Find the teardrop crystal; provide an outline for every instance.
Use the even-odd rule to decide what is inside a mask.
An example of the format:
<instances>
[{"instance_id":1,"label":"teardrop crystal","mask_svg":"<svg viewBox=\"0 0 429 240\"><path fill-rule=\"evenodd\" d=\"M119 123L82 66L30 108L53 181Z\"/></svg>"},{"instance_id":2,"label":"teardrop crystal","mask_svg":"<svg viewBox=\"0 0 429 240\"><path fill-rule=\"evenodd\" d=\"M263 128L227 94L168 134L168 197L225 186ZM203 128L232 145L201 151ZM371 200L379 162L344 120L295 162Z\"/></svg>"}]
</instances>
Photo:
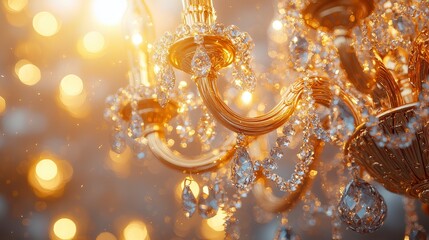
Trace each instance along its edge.
<instances>
[{"instance_id":1,"label":"teardrop crystal","mask_svg":"<svg viewBox=\"0 0 429 240\"><path fill-rule=\"evenodd\" d=\"M238 147L234 156L232 167L232 179L235 186L239 189L247 189L253 182L255 178L254 170L252 161L245 147Z\"/></svg>"},{"instance_id":2,"label":"teardrop crystal","mask_svg":"<svg viewBox=\"0 0 429 240\"><path fill-rule=\"evenodd\" d=\"M373 232L382 226L386 217L387 209L384 199L372 185L361 179L353 179L348 185L345 190L339 203L338 209L341 220L347 224L348 228L360 233L369 233Z\"/></svg>"},{"instance_id":3,"label":"teardrop crystal","mask_svg":"<svg viewBox=\"0 0 429 240\"><path fill-rule=\"evenodd\" d=\"M425 231L422 227L418 228L414 227L410 232L409 236L409 240L427 240L427 235Z\"/></svg>"},{"instance_id":4,"label":"teardrop crystal","mask_svg":"<svg viewBox=\"0 0 429 240\"><path fill-rule=\"evenodd\" d=\"M215 193L213 189L208 187L209 186L204 186L199 198L198 203L199 215L200 213L201 217L205 219L210 218L216 215L218 208L218 203L215 197Z\"/></svg>"},{"instance_id":5,"label":"teardrop crystal","mask_svg":"<svg viewBox=\"0 0 429 240\"><path fill-rule=\"evenodd\" d=\"M300 237L293 232L291 228L287 227L288 226L281 225L277 231L276 236L275 234L274 240L300 240Z\"/></svg>"},{"instance_id":6,"label":"teardrop crystal","mask_svg":"<svg viewBox=\"0 0 429 240\"><path fill-rule=\"evenodd\" d=\"M167 65L163 67L159 74L159 79L160 87L165 91L170 91L173 89L174 89L176 78L175 79L175 74L173 68L169 65Z\"/></svg>"},{"instance_id":7,"label":"teardrop crystal","mask_svg":"<svg viewBox=\"0 0 429 240\"><path fill-rule=\"evenodd\" d=\"M183 211L185 212L185 216L189 218L190 217L195 213L197 204L196 198L195 198L193 193L189 185L185 183L185 185L182 192L182 203Z\"/></svg>"},{"instance_id":8,"label":"teardrop crystal","mask_svg":"<svg viewBox=\"0 0 429 240\"><path fill-rule=\"evenodd\" d=\"M200 77L206 77L211 69L212 65L210 58L208 55L206 50L203 45L199 45L196 50L191 62L191 68L195 76Z\"/></svg>"}]
</instances>

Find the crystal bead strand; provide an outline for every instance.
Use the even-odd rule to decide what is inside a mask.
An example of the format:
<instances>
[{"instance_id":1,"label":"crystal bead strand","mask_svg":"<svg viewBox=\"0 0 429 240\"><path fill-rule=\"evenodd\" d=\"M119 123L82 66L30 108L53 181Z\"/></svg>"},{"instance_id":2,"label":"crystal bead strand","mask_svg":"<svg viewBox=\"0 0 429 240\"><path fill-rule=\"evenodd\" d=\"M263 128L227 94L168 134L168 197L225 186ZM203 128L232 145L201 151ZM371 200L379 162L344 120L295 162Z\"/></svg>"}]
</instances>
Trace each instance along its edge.
<instances>
[{"instance_id":1,"label":"crystal bead strand","mask_svg":"<svg viewBox=\"0 0 429 240\"><path fill-rule=\"evenodd\" d=\"M425 229L418 222L418 218L415 207L415 201L416 200L405 197L403 197L404 206L405 214L406 227L405 234L405 239L414 240L425 240L427 239L427 235Z\"/></svg>"}]
</instances>

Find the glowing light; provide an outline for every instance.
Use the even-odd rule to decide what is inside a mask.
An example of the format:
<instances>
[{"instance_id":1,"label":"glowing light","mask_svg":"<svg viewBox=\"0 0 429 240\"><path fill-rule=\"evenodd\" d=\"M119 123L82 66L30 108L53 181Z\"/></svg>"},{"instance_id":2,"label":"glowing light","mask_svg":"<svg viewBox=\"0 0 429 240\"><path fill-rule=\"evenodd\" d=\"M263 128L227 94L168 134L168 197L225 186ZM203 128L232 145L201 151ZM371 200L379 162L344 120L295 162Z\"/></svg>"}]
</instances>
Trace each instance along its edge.
<instances>
[{"instance_id":1,"label":"glowing light","mask_svg":"<svg viewBox=\"0 0 429 240\"><path fill-rule=\"evenodd\" d=\"M283 26L284 25L280 22L282 21L276 20L275 19L272 23L272 28L275 30L280 30Z\"/></svg>"},{"instance_id":2,"label":"glowing light","mask_svg":"<svg viewBox=\"0 0 429 240\"><path fill-rule=\"evenodd\" d=\"M30 63L26 63L19 67L18 65L22 64L23 62L19 61L16 65L17 68L18 66L18 70L17 74L19 79L23 84L31 86L34 85L39 82L41 78L41 74L40 69L36 66Z\"/></svg>"},{"instance_id":3,"label":"glowing light","mask_svg":"<svg viewBox=\"0 0 429 240\"><path fill-rule=\"evenodd\" d=\"M226 216L227 216L225 211L221 209L219 209L217 213L214 217L207 219L207 223L209 226L211 228L216 231L224 231L224 225Z\"/></svg>"},{"instance_id":4,"label":"glowing light","mask_svg":"<svg viewBox=\"0 0 429 240\"><path fill-rule=\"evenodd\" d=\"M41 35L47 37L55 35L58 32L59 28L59 24L57 20L54 15L48 12L39 12L34 16L33 21L33 27L36 32Z\"/></svg>"},{"instance_id":5,"label":"glowing light","mask_svg":"<svg viewBox=\"0 0 429 240\"><path fill-rule=\"evenodd\" d=\"M198 197L200 189L198 183L196 181L189 177L187 177L181 182L180 187L181 185L180 196L182 192L184 187L185 180L190 180L190 187L192 192L196 199Z\"/></svg>"},{"instance_id":6,"label":"glowing light","mask_svg":"<svg viewBox=\"0 0 429 240\"><path fill-rule=\"evenodd\" d=\"M82 93L83 89L83 82L81 78L73 74L69 74L62 79L60 85L61 91L65 94L71 96L76 96Z\"/></svg>"},{"instance_id":7,"label":"glowing light","mask_svg":"<svg viewBox=\"0 0 429 240\"><path fill-rule=\"evenodd\" d=\"M137 46L141 44L143 42L143 38L140 34L136 33L135 33L131 36L131 40L133 44Z\"/></svg>"},{"instance_id":8,"label":"glowing light","mask_svg":"<svg viewBox=\"0 0 429 240\"><path fill-rule=\"evenodd\" d=\"M0 116L6 109L6 102L4 98L0 96Z\"/></svg>"},{"instance_id":9,"label":"glowing light","mask_svg":"<svg viewBox=\"0 0 429 240\"><path fill-rule=\"evenodd\" d=\"M96 238L96 240L117 240L117 239L112 233L108 232L103 232L99 234Z\"/></svg>"},{"instance_id":10,"label":"glowing light","mask_svg":"<svg viewBox=\"0 0 429 240\"><path fill-rule=\"evenodd\" d=\"M23 10L28 4L28 0L7 0L6 5L7 9L13 12L19 12Z\"/></svg>"},{"instance_id":11,"label":"glowing light","mask_svg":"<svg viewBox=\"0 0 429 240\"><path fill-rule=\"evenodd\" d=\"M148 239L148 233L146 225L142 221L138 221L136 220L131 222L124 228L123 235L124 239L127 240L143 240Z\"/></svg>"},{"instance_id":12,"label":"glowing light","mask_svg":"<svg viewBox=\"0 0 429 240\"><path fill-rule=\"evenodd\" d=\"M105 44L105 40L103 35L99 32L93 31L92 32L88 32L83 38L83 45L86 51L90 53L96 53L101 52L104 48Z\"/></svg>"},{"instance_id":13,"label":"glowing light","mask_svg":"<svg viewBox=\"0 0 429 240\"><path fill-rule=\"evenodd\" d=\"M101 23L110 26L119 24L121 22L123 14L124 14L127 7L127 1L125 0L93 0L92 9L94 15L96 20Z\"/></svg>"},{"instance_id":14,"label":"glowing light","mask_svg":"<svg viewBox=\"0 0 429 240\"><path fill-rule=\"evenodd\" d=\"M56 164L53 160L49 159L44 159L40 161L39 161L36 166L36 171L37 177L43 180L48 181L52 180L53 179L57 176L58 172L58 168Z\"/></svg>"},{"instance_id":15,"label":"glowing light","mask_svg":"<svg viewBox=\"0 0 429 240\"><path fill-rule=\"evenodd\" d=\"M55 222L53 229L55 235L59 238L63 240L66 240L74 238L75 235L77 230L76 225L71 219L65 218L61 218Z\"/></svg>"},{"instance_id":16,"label":"glowing light","mask_svg":"<svg viewBox=\"0 0 429 240\"><path fill-rule=\"evenodd\" d=\"M252 93L248 92L249 91L244 91L241 95L241 101L246 105L250 104L252 101Z\"/></svg>"}]
</instances>

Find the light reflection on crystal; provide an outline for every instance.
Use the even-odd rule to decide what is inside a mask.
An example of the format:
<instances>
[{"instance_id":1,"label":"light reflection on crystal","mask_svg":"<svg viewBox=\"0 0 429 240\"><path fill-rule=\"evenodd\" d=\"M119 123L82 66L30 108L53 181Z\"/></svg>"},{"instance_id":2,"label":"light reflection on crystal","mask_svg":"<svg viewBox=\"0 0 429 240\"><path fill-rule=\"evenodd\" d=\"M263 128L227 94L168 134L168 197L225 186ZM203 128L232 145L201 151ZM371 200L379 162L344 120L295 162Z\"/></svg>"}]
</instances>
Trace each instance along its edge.
<instances>
[{"instance_id":1,"label":"light reflection on crystal","mask_svg":"<svg viewBox=\"0 0 429 240\"><path fill-rule=\"evenodd\" d=\"M251 186L255 178L252 160L251 160L246 148L242 147L237 147L236 152L232 161L232 179L235 186L239 189L246 189Z\"/></svg>"}]
</instances>

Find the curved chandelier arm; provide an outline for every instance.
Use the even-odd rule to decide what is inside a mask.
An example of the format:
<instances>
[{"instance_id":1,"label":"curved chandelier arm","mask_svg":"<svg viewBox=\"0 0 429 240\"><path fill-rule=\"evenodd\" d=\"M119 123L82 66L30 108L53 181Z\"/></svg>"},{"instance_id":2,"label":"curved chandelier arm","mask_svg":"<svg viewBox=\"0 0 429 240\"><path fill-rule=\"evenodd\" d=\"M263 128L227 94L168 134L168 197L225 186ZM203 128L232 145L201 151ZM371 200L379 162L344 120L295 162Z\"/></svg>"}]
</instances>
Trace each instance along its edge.
<instances>
[{"instance_id":1,"label":"curved chandelier arm","mask_svg":"<svg viewBox=\"0 0 429 240\"><path fill-rule=\"evenodd\" d=\"M262 177L258 178L256 182L253 187L253 192L256 200L259 206L265 210L271 212L283 212L292 209L295 205L299 201L301 197L310 186L312 182L316 175L310 174L306 174L303 179L303 183L297 186L297 188L295 191L287 193L281 197L275 196L271 189L268 186L268 182L266 178ZM310 171L316 169L320 159L320 157L324 144L322 141L316 140L318 141L313 141L315 145L315 152L313 161L309 167Z\"/></svg>"},{"instance_id":2,"label":"curved chandelier arm","mask_svg":"<svg viewBox=\"0 0 429 240\"><path fill-rule=\"evenodd\" d=\"M342 67L346 71L348 79L354 86L358 90L363 93L367 94L371 94L376 84L375 76L365 73L356 55L356 51L352 45L352 39L349 34L348 30L338 29L334 31L335 37L334 43L338 51Z\"/></svg>"},{"instance_id":3,"label":"curved chandelier arm","mask_svg":"<svg viewBox=\"0 0 429 240\"><path fill-rule=\"evenodd\" d=\"M244 117L237 114L228 106L224 103L219 94L216 82L216 74L212 73L206 78L202 78L197 81L198 88L201 96L205 104L213 116L226 127L235 132L242 133L251 136L255 136L265 134L274 130L283 125L289 119L296 107L301 96L303 89L305 80L301 79L293 83L282 97L282 100L275 107L265 114L255 117ZM312 82L313 96L318 103L329 106L332 98L332 94L330 90L330 80L319 77L311 77ZM360 124L361 120L360 114L355 108L358 100L342 91L340 91L340 97L351 110L356 122Z\"/></svg>"},{"instance_id":4,"label":"curved chandelier arm","mask_svg":"<svg viewBox=\"0 0 429 240\"><path fill-rule=\"evenodd\" d=\"M235 152L235 147L234 145L235 137L231 137L227 139L225 145L206 154L200 156L194 157L185 156L180 153L176 151L171 150L166 144L164 135L159 131L153 131L146 135L146 137L148 140L148 144L151 150L157 158L163 160L175 168L186 171L191 172L199 172L211 169L218 166L219 164L232 158L232 157Z\"/></svg>"}]
</instances>

